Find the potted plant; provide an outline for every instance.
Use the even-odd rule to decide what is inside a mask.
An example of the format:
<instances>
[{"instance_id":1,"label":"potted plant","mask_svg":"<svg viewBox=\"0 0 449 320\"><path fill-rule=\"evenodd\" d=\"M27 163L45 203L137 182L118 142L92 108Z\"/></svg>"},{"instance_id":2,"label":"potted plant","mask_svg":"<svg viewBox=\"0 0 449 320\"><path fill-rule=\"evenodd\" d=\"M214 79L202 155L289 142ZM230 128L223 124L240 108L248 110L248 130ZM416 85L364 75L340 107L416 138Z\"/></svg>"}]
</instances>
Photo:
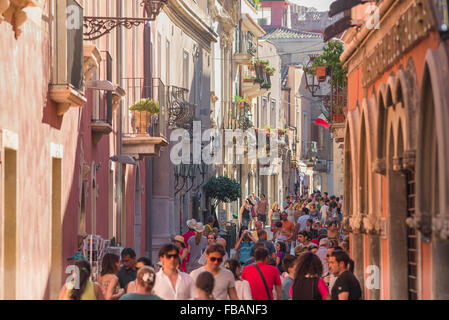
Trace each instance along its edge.
<instances>
[{"instance_id":1,"label":"potted plant","mask_svg":"<svg viewBox=\"0 0 449 320\"><path fill-rule=\"evenodd\" d=\"M276 69L271 67L267 67L266 69L266 73L270 76L274 76L273 75L276 70Z\"/></svg>"},{"instance_id":2,"label":"potted plant","mask_svg":"<svg viewBox=\"0 0 449 320\"><path fill-rule=\"evenodd\" d=\"M128 108L133 114L135 121L134 125L138 134L146 134L147 130L151 125L151 117L155 114L159 114L159 104L157 101L150 99L143 99Z\"/></svg>"}]
</instances>

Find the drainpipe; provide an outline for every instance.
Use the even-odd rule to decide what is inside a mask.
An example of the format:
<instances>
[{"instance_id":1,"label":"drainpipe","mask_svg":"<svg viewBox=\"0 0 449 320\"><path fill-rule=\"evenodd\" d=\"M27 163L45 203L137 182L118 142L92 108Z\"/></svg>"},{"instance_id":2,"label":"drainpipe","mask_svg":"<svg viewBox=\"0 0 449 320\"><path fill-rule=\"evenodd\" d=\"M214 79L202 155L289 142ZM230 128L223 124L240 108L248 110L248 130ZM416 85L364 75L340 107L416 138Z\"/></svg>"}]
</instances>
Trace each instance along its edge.
<instances>
[{"instance_id":1,"label":"drainpipe","mask_svg":"<svg viewBox=\"0 0 449 320\"><path fill-rule=\"evenodd\" d=\"M152 157L145 157L145 170L146 174L145 179L145 203L146 201L145 210L146 223L145 230L145 246L146 244L145 255L153 260L152 257L152 236L153 238L152 227L153 223L152 218L151 209L153 197L152 196L153 189L152 185L152 181L153 161ZM151 24L147 23L144 27L144 74L146 78L150 78L152 83L153 68L152 61L153 56L152 49Z\"/></svg>"}]
</instances>

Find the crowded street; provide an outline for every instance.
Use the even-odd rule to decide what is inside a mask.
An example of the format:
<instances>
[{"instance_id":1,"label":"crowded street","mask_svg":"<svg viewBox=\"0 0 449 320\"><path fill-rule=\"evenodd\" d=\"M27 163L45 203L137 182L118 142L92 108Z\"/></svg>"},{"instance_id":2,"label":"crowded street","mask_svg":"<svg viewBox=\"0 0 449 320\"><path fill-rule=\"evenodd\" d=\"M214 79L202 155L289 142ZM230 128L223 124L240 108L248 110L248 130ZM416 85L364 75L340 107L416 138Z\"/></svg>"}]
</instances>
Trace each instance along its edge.
<instances>
[{"instance_id":1,"label":"crowded street","mask_svg":"<svg viewBox=\"0 0 449 320\"><path fill-rule=\"evenodd\" d=\"M281 318L275 306L286 306L282 311L300 310L298 300L323 304L350 299L353 307L374 300L449 300L449 16L449 0L0 0L0 301L39 300L54 304L56 300L117 300L154 300L158 307L171 300L166 317L264 316L268 320Z\"/></svg>"}]
</instances>

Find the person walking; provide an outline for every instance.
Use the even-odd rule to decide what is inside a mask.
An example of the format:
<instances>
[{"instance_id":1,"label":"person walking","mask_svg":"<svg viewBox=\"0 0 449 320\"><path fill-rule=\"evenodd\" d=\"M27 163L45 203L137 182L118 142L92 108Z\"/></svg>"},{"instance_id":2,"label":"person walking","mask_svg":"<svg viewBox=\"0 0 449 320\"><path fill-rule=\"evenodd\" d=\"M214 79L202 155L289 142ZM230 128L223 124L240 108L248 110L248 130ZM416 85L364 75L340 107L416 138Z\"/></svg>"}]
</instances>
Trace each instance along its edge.
<instances>
[{"instance_id":1,"label":"person walking","mask_svg":"<svg viewBox=\"0 0 449 320\"><path fill-rule=\"evenodd\" d=\"M283 280L282 285L282 300L291 300L291 297L290 290L292 286L294 281L296 262L296 257L292 255L288 254L283 258L283 259L282 263L283 267L287 274L286 278Z\"/></svg>"},{"instance_id":2,"label":"person walking","mask_svg":"<svg viewBox=\"0 0 449 320\"><path fill-rule=\"evenodd\" d=\"M323 269L323 272L322 277L324 277L328 276L329 271L327 259L328 249L330 245L330 241L326 238L322 238L319 242L319 247L316 253L314 253L318 256L321 261Z\"/></svg>"},{"instance_id":3,"label":"person walking","mask_svg":"<svg viewBox=\"0 0 449 320\"><path fill-rule=\"evenodd\" d=\"M199 221L195 226L194 231L195 229L195 237L191 237L188 241L188 252L190 255L190 259L187 265L187 274L202 266L198 262L207 246L207 238L202 235L205 229L204 225Z\"/></svg>"},{"instance_id":4,"label":"person walking","mask_svg":"<svg viewBox=\"0 0 449 320\"><path fill-rule=\"evenodd\" d=\"M153 268L149 266L143 266L137 271L136 282L137 288L136 292L132 293L128 293L122 296L119 300L163 300L159 296L152 294L156 279L156 276Z\"/></svg>"},{"instance_id":5,"label":"person walking","mask_svg":"<svg viewBox=\"0 0 449 320\"><path fill-rule=\"evenodd\" d=\"M136 262L136 255L135 251L131 248L124 248L121 253L122 266L119 271L117 275L119 280L120 287L126 289L129 282L136 280L137 275Z\"/></svg>"},{"instance_id":6,"label":"person walking","mask_svg":"<svg viewBox=\"0 0 449 320\"><path fill-rule=\"evenodd\" d=\"M184 244L186 245L187 251L187 256L182 263L184 264L185 262L185 269L187 272L187 266L190 259L190 254L188 250L188 241L190 238L195 236L195 233L194 228L197 223L198 222L194 219L191 219L186 222L187 228L188 226L188 231L182 235L184 239Z\"/></svg>"},{"instance_id":7,"label":"person walking","mask_svg":"<svg viewBox=\"0 0 449 320\"><path fill-rule=\"evenodd\" d=\"M241 274L241 265L238 261L234 259L230 259L225 263L225 267L233 273L235 280L235 286L238 299L239 300L252 300L251 289L249 284L247 280L242 280L240 276Z\"/></svg>"},{"instance_id":8,"label":"person walking","mask_svg":"<svg viewBox=\"0 0 449 320\"><path fill-rule=\"evenodd\" d=\"M275 202L272 207L269 214L270 223L272 230L270 231L274 231L273 229L277 222L281 221L281 213L279 208L279 204L276 202Z\"/></svg>"},{"instance_id":9,"label":"person walking","mask_svg":"<svg viewBox=\"0 0 449 320\"><path fill-rule=\"evenodd\" d=\"M273 287L276 291L277 300L280 300L282 295L281 288L281 282L279 272L276 267L269 265L269 253L267 249L263 248L259 248L255 250L254 258L255 256L255 263L247 266L243 269L242 279L248 281L250 285L253 300L273 300Z\"/></svg>"},{"instance_id":10,"label":"person walking","mask_svg":"<svg viewBox=\"0 0 449 320\"><path fill-rule=\"evenodd\" d=\"M258 221L262 223L262 228L265 228L267 223L267 218L269 207L268 200L267 202L265 194L261 194L259 203L258 204L258 213L257 218L258 216Z\"/></svg>"},{"instance_id":11,"label":"person walking","mask_svg":"<svg viewBox=\"0 0 449 320\"><path fill-rule=\"evenodd\" d=\"M136 267L137 271L141 269L144 266L154 267L152 265L151 259L150 259L147 257L143 256L138 259L136 263ZM137 292L137 288L136 279L135 281L129 282L127 287L126 290L127 293L135 293Z\"/></svg>"},{"instance_id":12,"label":"person walking","mask_svg":"<svg viewBox=\"0 0 449 320\"><path fill-rule=\"evenodd\" d=\"M249 198L247 198L244 203L240 209L240 219L242 228L244 226L245 226L249 228L250 227L251 215L252 207L251 207Z\"/></svg>"},{"instance_id":13,"label":"person walking","mask_svg":"<svg viewBox=\"0 0 449 320\"><path fill-rule=\"evenodd\" d=\"M338 277L335 282L332 288L331 292L331 296L332 300L359 300L362 298L362 294L361 287L359 282L352 272L351 273L348 269L350 258L348 254L342 250L334 250L334 252L330 255L329 260L329 269L331 273Z\"/></svg>"},{"instance_id":14,"label":"person walking","mask_svg":"<svg viewBox=\"0 0 449 320\"><path fill-rule=\"evenodd\" d=\"M215 285L215 281L214 277L210 272L206 271L200 273L197 278L195 282L198 294L195 300L216 300L213 294L214 287Z\"/></svg>"},{"instance_id":15,"label":"person walking","mask_svg":"<svg viewBox=\"0 0 449 320\"><path fill-rule=\"evenodd\" d=\"M180 270L183 272L187 272L187 262L188 250L184 241L184 237L180 235L176 235L173 241L173 242L178 248L180 252Z\"/></svg>"},{"instance_id":16,"label":"person walking","mask_svg":"<svg viewBox=\"0 0 449 320\"><path fill-rule=\"evenodd\" d=\"M250 253L251 257L255 257L255 246L260 243L263 243L268 250L269 252L269 258L275 260L276 254L276 250L274 245L273 242L267 240L267 237L268 233L264 230L260 230L258 234L258 239L259 239L253 246Z\"/></svg>"},{"instance_id":17,"label":"person walking","mask_svg":"<svg viewBox=\"0 0 449 320\"><path fill-rule=\"evenodd\" d=\"M89 262L83 259L82 259L75 262L75 270L71 272L74 279L70 282L64 284L60 291L59 296L59 300L104 300L104 296L101 289L100 285L91 281L90 279L91 271L91 266Z\"/></svg>"},{"instance_id":18,"label":"person walking","mask_svg":"<svg viewBox=\"0 0 449 320\"><path fill-rule=\"evenodd\" d=\"M154 294L166 300L186 300L193 299L196 295L195 283L191 276L183 272L178 269L179 261L179 251L178 247L170 243L162 246L159 252L159 258L162 264L162 268L156 273L156 282L154 288Z\"/></svg>"},{"instance_id":19,"label":"person walking","mask_svg":"<svg viewBox=\"0 0 449 320\"><path fill-rule=\"evenodd\" d=\"M206 254L207 264L204 266L192 271L191 276L195 281L200 274L205 271L211 272L215 279L215 286L213 292L215 298L221 300L227 300L228 295L231 300L238 300L235 287L235 282L234 275L230 271L223 267L221 267L221 264L225 255L225 250L223 246L217 243L215 243L208 246L206 250Z\"/></svg>"},{"instance_id":20,"label":"person walking","mask_svg":"<svg viewBox=\"0 0 449 320\"><path fill-rule=\"evenodd\" d=\"M287 252L291 252L291 246L292 242L294 242L295 231L295 227L294 223L289 220L288 219L288 215L285 211L281 214L282 224L282 228L281 235L283 235L284 236L287 247ZM277 237L278 241L280 241L279 236Z\"/></svg>"},{"instance_id":21,"label":"person walking","mask_svg":"<svg viewBox=\"0 0 449 320\"><path fill-rule=\"evenodd\" d=\"M244 230L241 230L241 235L235 246L234 250L237 252L238 258L238 259L242 265L243 264L250 259L251 255L251 248L254 244L256 241L251 235L250 231L246 229L242 229Z\"/></svg>"},{"instance_id":22,"label":"person walking","mask_svg":"<svg viewBox=\"0 0 449 320\"><path fill-rule=\"evenodd\" d=\"M118 300L125 292L124 288L120 288L119 281L117 274L120 268L120 258L118 255L111 253L106 253L103 257L102 262L102 266L98 282L102 290L105 300Z\"/></svg>"},{"instance_id":23,"label":"person walking","mask_svg":"<svg viewBox=\"0 0 449 320\"><path fill-rule=\"evenodd\" d=\"M276 266L280 272L281 273L283 272L282 263L284 257L287 253L287 247L285 243L283 242L277 242L275 248L276 246Z\"/></svg>"},{"instance_id":24,"label":"person walking","mask_svg":"<svg viewBox=\"0 0 449 320\"><path fill-rule=\"evenodd\" d=\"M326 285L321 276L323 272L322 269L322 265L320 259L314 254L310 252L305 252L298 257L294 279L291 292L292 300L326 300L328 296L328 290Z\"/></svg>"}]
</instances>

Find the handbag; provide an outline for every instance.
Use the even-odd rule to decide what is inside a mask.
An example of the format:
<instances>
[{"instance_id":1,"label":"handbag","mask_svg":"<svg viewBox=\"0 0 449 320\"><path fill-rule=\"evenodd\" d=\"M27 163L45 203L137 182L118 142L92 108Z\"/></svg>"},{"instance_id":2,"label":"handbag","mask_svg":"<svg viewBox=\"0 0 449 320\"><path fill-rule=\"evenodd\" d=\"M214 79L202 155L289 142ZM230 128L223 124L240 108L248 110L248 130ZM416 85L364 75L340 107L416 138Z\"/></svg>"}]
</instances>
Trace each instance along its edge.
<instances>
[{"instance_id":1,"label":"handbag","mask_svg":"<svg viewBox=\"0 0 449 320\"><path fill-rule=\"evenodd\" d=\"M263 274L259 267L258 267L256 263L254 265L259 273L263 281L269 300L273 300L269 291L267 283Z\"/></svg>"}]
</instances>

